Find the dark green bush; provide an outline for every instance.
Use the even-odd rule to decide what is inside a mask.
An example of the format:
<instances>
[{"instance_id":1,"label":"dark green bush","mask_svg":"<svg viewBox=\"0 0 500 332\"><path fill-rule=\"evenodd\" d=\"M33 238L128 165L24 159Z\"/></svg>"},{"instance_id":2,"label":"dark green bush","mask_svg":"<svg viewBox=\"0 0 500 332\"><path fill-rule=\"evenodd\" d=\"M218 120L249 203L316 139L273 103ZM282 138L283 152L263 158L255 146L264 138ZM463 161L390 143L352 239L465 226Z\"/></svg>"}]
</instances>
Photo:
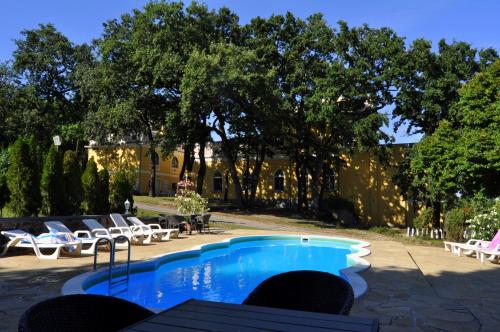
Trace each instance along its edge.
<instances>
[{"instance_id":1,"label":"dark green bush","mask_svg":"<svg viewBox=\"0 0 500 332\"><path fill-rule=\"evenodd\" d=\"M40 179L39 170L34 149L21 137L11 147L9 153L9 166L7 172L7 183L10 193L10 199L9 206L15 216L37 216L41 206L40 183Z\"/></svg>"},{"instance_id":2,"label":"dark green bush","mask_svg":"<svg viewBox=\"0 0 500 332\"><path fill-rule=\"evenodd\" d=\"M128 199L131 204L131 209L133 206L133 183L131 178L128 173L124 170L119 170L113 175L112 180L110 187L110 207L112 212L123 213L125 209L124 206L124 202Z\"/></svg>"},{"instance_id":3,"label":"dark green bush","mask_svg":"<svg viewBox=\"0 0 500 332\"><path fill-rule=\"evenodd\" d=\"M97 166L93 158L90 159L87 163L85 170L82 176L83 196L82 206L84 213L89 214L96 214L98 211L99 202L98 204L99 196L99 180L98 175Z\"/></svg>"},{"instance_id":4,"label":"dark green bush","mask_svg":"<svg viewBox=\"0 0 500 332\"><path fill-rule=\"evenodd\" d=\"M433 209L431 208L424 208L419 214L418 216L413 219L413 226L418 229L427 228L428 228L432 227L433 221Z\"/></svg>"},{"instance_id":5,"label":"dark green bush","mask_svg":"<svg viewBox=\"0 0 500 332\"><path fill-rule=\"evenodd\" d=\"M456 208L452 209L446 213L445 218L445 227L446 235L447 239L460 242L464 240L463 235L466 225L465 221L472 217L471 209L467 207Z\"/></svg>"},{"instance_id":6,"label":"dark green bush","mask_svg":"<svg viewBox=\"0 0 500 332\"><path fill-rule=\"evenodd\" d=\"M82 177L82 173L78 158L74 151L69 150L64 153L63 166L63 179L66 195L65 199L64 214L72 215L80 214L83 197Z\"/></svg>"},{"instance_id":7,"label":"dark green bush","mask_svg":"<svg viewBox=\"0 0 500 332\"><path fill-rule=\"evenodd\" d=\"M98 172L99 183L98 200L98 214L106 214L110 212L110 208L109 197L110 193L109 174L108 170L105 168Z\"/></svg>"},{"instance_id":8,"label":"dark green bush","mask_svg":"<svg viewBox=\"0 0 500 332\"><path fill-rule=\"evenodd\" d=\"M64 205L66 198L63 176L63 166L61 157L55 146L52 145L45 159L40 186L42 198L42 212L46 215L64 215Z\"/></svg>"},{"instance_id":9,"label":"dark green bush","mask_svg":"<svg viewBox=\"0 0 500 332\"><path fill-rule=\"evenodd\" d=\"M356 214L354 203L348 199L336 196L332 196L326 198L322 200L321 205L321 209L326 215L330 221L336 222L345 226L354 226L358 224L358 218Z\"/></svg>"}]
</instances>

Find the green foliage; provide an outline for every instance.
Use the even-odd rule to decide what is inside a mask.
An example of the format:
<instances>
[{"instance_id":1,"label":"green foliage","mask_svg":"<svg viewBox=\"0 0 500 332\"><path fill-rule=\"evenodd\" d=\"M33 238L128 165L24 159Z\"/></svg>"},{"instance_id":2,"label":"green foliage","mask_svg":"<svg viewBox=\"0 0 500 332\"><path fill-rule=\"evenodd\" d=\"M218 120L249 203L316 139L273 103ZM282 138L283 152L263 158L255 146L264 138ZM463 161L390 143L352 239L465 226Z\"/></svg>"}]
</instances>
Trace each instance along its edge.
<instances>
[{"instance_id":1,"label":"green foliage","mask_svg":"<svg viewBox=\"0 0 500 332\"><path fill-rule=\"evenodd\" d=\"M109 201L110 199L110 178L108 170L105 167L98 172L99 183L98 200L98 205L97 212L100 214L106 214L110 212L110 205Z\"/></svg>"},{"instance_id":2,"label":"green foliage","mask_svg":"<svg viewBox=\"0 0 500 332\"><path fill-rule=\"evenodd\" d=\"M0 174L0 216L2 216L3 210L3 209L9 201L10 199L10 191L7 184L7 179L4 173Z\"/></svg>"},{"instance_id":3,"label":"green foliage","mask_svg":"<svg viewBox=\"0 0 500 332\"><path fill-rule=\"evenodd\" d=\"M478 74L460 90L460 101L453 107L453 116L451 120L442 120L437 127L432 135L427 136L413 148L400 177L403 181L401 186L408 196L424 202L438 202L443 200L448 203L453 203L456 199L456 193L460 193L465 198L470 198L480 192L487 197L494 197L500 195L500 97L500 60L498 60L485 71Z\"/></svg>"},{"instance_id":4,"label":"green foliage","mask_svg":"<svg viewBox=\"0 0 500 332\"><path fill-rule=\"evenodd\" d=\"M448 211L445 216L445 226L447 239L449 240L461 242L464 240L463 235L466 228L466 220L472 216L471 210L466 207L462 207L460 208L455 208Z\"/></svg>"},{"instance_id":5,"label":"green foliage","mask_svg":"<svg viewBox=\"0 0 500 332\"><path fill-rule=\"evenodd\" d=\"M407 60L399 67L400 75L396 85L399 89L396 98L396 107L393 113L394 118L400 116L400 120L396 123L396 128L404 122L409 122L408 131L419 132L428 135L433 133L437 128L442 120L452 120L452 108L459 99L459 92L463 84L473 78L476 73L498 58L497 52L493 49L482 50L477 58L477 50L471 47L469 43L455 41L448 45L444 39L438 43L438 52L433 52L431 42L421 39L417 39L411 45L406 54Z\"/></svg>"},{"instance_id":6,"label":"green foliage","mask_svg":"<svg viewBox=\"0 0 500 332\"><path fill-rule=\"evenodd\" d=\"M434 212L432 208L424 208L419 214L418 216L413 219L413 226L418 229L427 228L428 228L432 227L433 223L433 216Z\"/></svg>"},{"instance_id":7,"label":"green foliage","mask_svg":"<svg viewBox=\"0 0 500 332\"><path fill-rule=\"evenodd\" d=\"M175 203L180 214L185 215L205 214L208 210L208 200L204 198L200 195L194 191L189 190L185 190L182 194L176 196Z\"/></svg>"},{"instance_id":8,"label":"green foliage","mask_svg":"<svg viewBox=\"0 0 500 332\"><path fill-rule=\"evenodd\" d=\"M121 169L116 172L112 177L110 188L110 197L109 199L111 212L115 212L122 213L125 209L124 204L127 199L131 204L130 206L132 210L134 204L133 195L133 182L130 174L126 171Z\"/></svg>"},{"instance_id":9,"label":"green foliage","mask_svg":"<svg viewBox=\"0 0 500 332\"><path fill-rule=\"evenodd\" d=\"M500 213L497 209L493 208L486 213L481 213L476 215L471 219L467 220L470 230L472 230L472 237L476 239L487 240L491 240L500 228Z\"/></svg>"},{"instance_id":10,"label":"green foliage","mask_svg":"<svg viewBox=\"0 0 500 332\"><path fill-rule=\"evenodd\" d=\"M63 175L63 168L62 159L54 144L50 148L46 157L43 169L40 187L42 198L42 213L51 216L62 215L65 213L64 209L64 205L66 198Z\"/></svg>"},{"instance_id":11,"label":"green foliage","mask_svg":"<svg viewBox=\"0 0 500 332\"><path fill-rule=\"evenodd\" d=\"M98 176L97 165L92 157L87 163L86 167L82 176L83 198L82 204L82 208L85 214L95 214L98 212L99 202L99 180Z\"/></svg>"},{"instance_id":12,"label":"green foliage","mask_svg":"<svg viewBox=\"0 0 500 332\"><path fill-rule=\"evenodd\" d=\"M78 161L78 157L74 151L69 150L64 153L63 166L63 179L65 191L65 200L64 215L75 215L80 213L83 198L82 175L81 167Z\"/></svg>"},{"instance_id":13,"label":"green foliage","mask_svg":"<svg viewBox=\"0 0 500 332\"><path fill-rule=\"evenodd\" d=\"M9 163L9 158L8 149L0 150L0 216L2 215L2 211L5 206L10 200L10 192L7 183L7 179L6 174L8 169Z\"/></svg>"},{"instance_id":14,"label":"green foliage","mask_svg":"<svg viewBox=\"0 0 500 332\"><path fill-rule=\"evenodd\" d=\"M41 206L40 183L40 177L38 173L38 166L33 154L33 150L23 138L19 138L11 147L9 153L9 167L7 173L7 182L8 188L11 193L9 207L16 216L37 216Z\"/></svg>"}]
</instances>

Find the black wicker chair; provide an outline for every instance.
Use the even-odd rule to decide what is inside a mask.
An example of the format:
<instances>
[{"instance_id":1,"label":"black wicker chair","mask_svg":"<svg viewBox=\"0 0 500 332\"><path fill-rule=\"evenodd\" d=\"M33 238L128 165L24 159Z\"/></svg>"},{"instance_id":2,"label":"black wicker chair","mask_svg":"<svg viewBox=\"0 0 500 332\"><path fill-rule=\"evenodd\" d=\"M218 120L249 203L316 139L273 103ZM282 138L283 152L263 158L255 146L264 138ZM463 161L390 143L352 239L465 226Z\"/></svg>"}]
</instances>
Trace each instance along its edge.
<instances>
[{"instance_id":1,"label":"black wicker chair","mask_svg":"<svg viewBox=\"0 0 500 332\"><path fill-rule=\"evenodd\" d=\"M19 324L19 332L25 332L52 331L57 332L70 331L74 332L87 331L116 331L147 318L155 313L134 303L114 297L98 295L82 294L77 295L72 295L62 296L46 300L34 305L25 312L20 319Z\"/></svg>"},{"instance_id":2,"label":"black wicker chair","mask_svg":"<svg viewBox=\"0 0 500 332\"><path fill-rule=\"evenodd\" d=\"M348 282L341 278L332 274L318 271L292 271L276 275L264 281L253 290L248 297L244 300L243 304L271 307L296 310L317 312L335 314L348 315L352 306L354 299L354 294L351 286Z\"/></svg>"}]
</instances>

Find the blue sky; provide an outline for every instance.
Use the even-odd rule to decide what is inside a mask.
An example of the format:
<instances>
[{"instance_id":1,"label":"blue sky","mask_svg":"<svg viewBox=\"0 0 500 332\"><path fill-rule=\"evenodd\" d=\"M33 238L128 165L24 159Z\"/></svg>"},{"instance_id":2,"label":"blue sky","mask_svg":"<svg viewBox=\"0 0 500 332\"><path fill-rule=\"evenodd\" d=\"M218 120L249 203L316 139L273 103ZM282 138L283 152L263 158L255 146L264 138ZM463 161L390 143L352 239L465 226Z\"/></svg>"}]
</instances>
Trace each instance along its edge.
<instances>
[{"instance_id":1,"label":"blue sky","mask_svg":"<svg viewBox=\"0 0 500 332\"><path fill-rule=\"evenodd\" d=\"M290 11L301 17L306 17L313 13L322 12L333 27L338 20L346 20L351 26L366 23L373 27L389 26L401 36L406 37L408 42L421 37L431 40L436 44L439 39L467 41L477 48L493 47L500 51L500 26L498 18L500 11L500 0L494 0L294 0L254 0L250 1L209 0L204 1L210 8L229 7L239 15L241 23L246 23L253 17L258 16L267 17L274 13L278 14ZM15 47L13 40L19 38L21 30L34 28L40 23L52 23L74 43L84 43L100 36L103 23L135 8L141 8L147 1L117 0L0 0L0 61L9 60ZM401 129L395 136L400 143L417 141L419 136L408 137ZM387 132L393 132L388 127Z\"/></svg>"}]
</instances>

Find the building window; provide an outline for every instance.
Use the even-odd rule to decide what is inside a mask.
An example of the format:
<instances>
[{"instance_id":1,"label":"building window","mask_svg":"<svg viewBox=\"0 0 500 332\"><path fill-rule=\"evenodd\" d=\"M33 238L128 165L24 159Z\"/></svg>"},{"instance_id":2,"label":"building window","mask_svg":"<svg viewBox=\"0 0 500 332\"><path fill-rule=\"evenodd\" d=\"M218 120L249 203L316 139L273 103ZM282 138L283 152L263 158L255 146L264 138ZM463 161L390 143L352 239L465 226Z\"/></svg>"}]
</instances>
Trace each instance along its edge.
<instances>
[{"instance_id":1,"label":"building window","mask_svg":"<svg viewBox=\"0 0 500 332\"><path fill-rule=\"evenodd\" d=\"M217 170L214 174L213 179L213 192L222 192L222 176L220 172L218 171Z\"/></svg>"},{"instance_id":2,"label":"building window","mask_svg":"<svg viewBox=\"0 0 500 332\"><path fill-rule=\"evenodd\" d=\"M172 159L171 163L171 167L174 168L178 168L179 166L179 162L177 158L177 157L174 156Z\"/></svg>"},{"instance_id":3,"label":"building window","mask_svg":"<svg viewBox=\"0 0 500 332\"><path fill-rule=\"evenodd\" d=\"M173 183L172 182L171 187L172 192L176 193L177 191L177 183Z\"/></svg>"},{"instance_id":4,"label":"building window","mask_svg":"<svg viewBox=\"0 0 500 332\"><path fill-rule=\"evenodd\" d=\"M277 170L274 176L274 191L278 191L280 192L284 191L284 174L282 170Z\"/></svg>"}]
</instances>

